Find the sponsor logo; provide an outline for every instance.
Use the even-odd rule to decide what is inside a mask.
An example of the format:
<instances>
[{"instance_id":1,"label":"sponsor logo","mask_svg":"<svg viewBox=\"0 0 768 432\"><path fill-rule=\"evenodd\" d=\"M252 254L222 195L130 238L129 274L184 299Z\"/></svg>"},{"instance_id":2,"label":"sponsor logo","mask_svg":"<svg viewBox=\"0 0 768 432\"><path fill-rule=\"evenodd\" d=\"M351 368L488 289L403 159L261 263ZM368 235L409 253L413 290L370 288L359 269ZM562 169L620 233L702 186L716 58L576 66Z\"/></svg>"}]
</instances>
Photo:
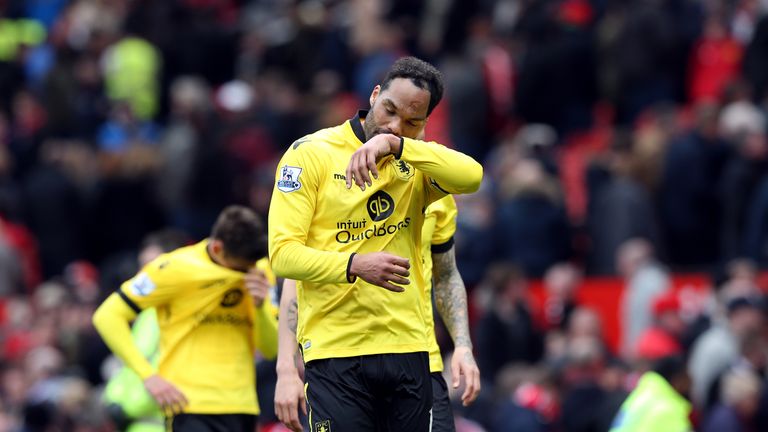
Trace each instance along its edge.
<instances>
[{"instance_id":1,"label":"sponsor logo","mask_svg":"<svg viewBox=\"0 0 768 432\"><path fill-rule=\"evenodd\" d=\"M393 166L395 175L402 180L408 180L414 176L415 171L411 165L404 161L400 160L392 159L389 163Z\"/></svg>"},{"instance_id":2,"label":"sponsor logo","mask_svg":"<svg viewBox=\"0 0 768 432\"><path fill-rule=\"evenodd\" d=\"M358 233L354 233L347 229L342 229L338 231L335 238L337 242L343 244L370 239L374 237L380 237L389 235L393 235L399 231L408 227L411 221L411 217L408 217L396 224L388 224L384 223L377 225L375 224L370 228ZM343 222L345 223L338 223L336 227L340 228L342 224L348 226L349 222ZM362 220L363 226L365 225L365 221ZM350 222L352 223L358 223L360 222Z\"/></svg>"},{"instance_id":3,"label":"sponsor logo","mask_svg":"<svg viewBox=\"0 0 768 432\"><path fill-rule=\"evenodd\" d=\"M337 223L337 229L345 230L354 229L358 229L365 228L367 222L366 218L359 221L355 221L349 220L345 222L343 221Z\"/></svg>"},{"instance_id":4,"label":"sponsor logo","mask_svg":"<svg viewBox=\"0 0 768 432\"><path fill-rule=\"evenodd\" d=\"M301 189L301 184L299 181L299 177L303 169L299 167L294 167L286 165L281 168L280 174L280 178L277 182L277 187L279 191L286 192L291 192Z\"/></svg>"},{"instance_id":5,"label":"sponsor logo","mask_svg":"<svg viewBox=\"0 0 768 432\"><path fill-rule=\"evenodd\" d=\"M153 292L157 287L147 274L142 272L137 275L132 281L130 286L130 290L134 295L141 296L146 296Z\"/></svg>"},{"instance_id":6,"label":"sponsor logo","mask_svg":"<svg viewBox=\"0 0 768 432\"><path fill-rule=\"evenodd\" d=\"M239 304L242 300L244 296L242 289L229 289L224 295L220 304L224 307L233 307Z\"/></svg>"},{"instance_id":7,"label":"sponsor logo","mask_svg":"<svg viewBox=\"0 0 768 432\"><path fill-rule=\"evenodd\" d=\"M306 350L311 348L312 344L310 340L307 340L303 345L303 349L305 349Z\"/></svg>"},{"instance_id":8,"label":"sponsor logo","mask_svg":"<svg viewBox=\"0 0 768 432\"><path fill-rule=\"evenodd\" d=\"M341 180L346 181L346 177L344 174L340 174L334 173L333 175L333 179L336 180Z\"/></svg>"},{"instance_id":9,"label":"sponsor logo","mask_svg":"<svg viewBox=\"0 0 768 432\"><path fill-rule=\"evenodd\" d=\"M381 221L389 217L393 212L395 207L395 203L392 197L384 191L378 191L371 196L368 201L366 207L370 218L375 222Z\"/></svg>"},{"instance_id":10,"label":"sponsor logo","mask_svg":"<svg viewBox=\"0 0 768 432\"><path fill-rule=\"evenodd\" d=\"M331 432L331 424L330 420L326 420L319 422L315 422L315 426L314 430L318 432Z\"/></svg>"},{"instance_id":11,"label":"sponsor logo","mask_svg":"<svg viewBox=\"0 0 768 432\"><path fill-rule=\"evenodd\" d=\"M210 282L206 283L199 288L202 289L206 289L215 287L223 285L227 282L226 279L218 279Z\"/></svg>"},{"instance_id":12,"label":"sponsor logo","mask_svg":"<svg viewBox=\"0 0 768 432\"><path fill-rule=\"evenodd\" d=\"M223 314L212 314L204 316L198 316L199 323L203 325L222 325L238 327L251 327L253 324L251 320L247 317L229 313Z\"/></svg>"}]
</instances>

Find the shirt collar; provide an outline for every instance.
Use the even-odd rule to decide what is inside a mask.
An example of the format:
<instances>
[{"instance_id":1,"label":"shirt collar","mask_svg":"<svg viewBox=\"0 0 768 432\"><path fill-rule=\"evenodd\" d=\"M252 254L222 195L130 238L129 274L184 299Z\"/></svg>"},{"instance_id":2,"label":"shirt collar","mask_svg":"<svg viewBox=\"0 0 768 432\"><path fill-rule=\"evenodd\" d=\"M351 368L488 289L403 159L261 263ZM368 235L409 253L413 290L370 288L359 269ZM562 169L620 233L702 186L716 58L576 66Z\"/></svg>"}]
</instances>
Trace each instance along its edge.
<instances>
[{"instance_id":1,"label":"shirt collar","mask_svg":"<svg viewBox=\"0 0 768 432\"><path fill-rule=\"evenodd\" d=\"M367 116L368 110L359 110L355 116L350 119L350 124L355 135L361 143L365 143L367 141L363 126L361 120Z\"/></svg>"}]
</instances>

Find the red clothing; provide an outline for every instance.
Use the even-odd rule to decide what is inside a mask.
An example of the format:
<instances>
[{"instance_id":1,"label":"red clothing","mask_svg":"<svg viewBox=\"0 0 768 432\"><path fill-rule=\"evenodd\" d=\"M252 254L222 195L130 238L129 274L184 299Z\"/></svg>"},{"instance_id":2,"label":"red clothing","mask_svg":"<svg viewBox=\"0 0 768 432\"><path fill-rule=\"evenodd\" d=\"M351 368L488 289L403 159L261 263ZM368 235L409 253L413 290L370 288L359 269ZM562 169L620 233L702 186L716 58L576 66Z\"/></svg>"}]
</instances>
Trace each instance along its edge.
<instances>
[{"instance_id":1,"label":"red clothing","mask_svg":"<svg viewBox=\"0 0 768 432\"><path fill-rule=\"evenodd\" d=\"M689 73L689 99L694 103L707 100L719 100L724 86L738 76L743 55L743 47L734 39L729 37L720 39L700 39L696 44L692 52Z\"/></svg>"},{"instance_id":2,"label":"red clothing","mask_svg":"<svg viewBox=\"0 0 768 432\"><path fill-rule=\"evenodd\" d=\"M642 333L636 346L635 352L638 357L645 359L652 360L682 353L682 347L675 337L662 329L657 327L651 327Z\"/></svg>"}]
</instances>

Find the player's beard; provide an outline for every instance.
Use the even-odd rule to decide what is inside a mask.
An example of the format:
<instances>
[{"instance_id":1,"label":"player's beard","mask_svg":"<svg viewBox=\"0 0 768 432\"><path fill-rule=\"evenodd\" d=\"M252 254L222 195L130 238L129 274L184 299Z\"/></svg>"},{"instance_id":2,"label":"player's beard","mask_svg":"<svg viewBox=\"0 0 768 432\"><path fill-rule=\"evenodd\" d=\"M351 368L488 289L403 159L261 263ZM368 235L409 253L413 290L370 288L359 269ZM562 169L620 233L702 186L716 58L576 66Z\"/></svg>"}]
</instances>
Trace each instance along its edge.
<instances>
[{"instance_id":1,"label":"player's beard","mask_svg":"<svg viewBox=\"0 0 768 432\"><path fill-rule=\"evenodd\" d=\"M375 136L380 134L387 133L392 133L388 130L380 129L376 121L375 121L373 113L375 108L375 101L366 115L365 120L363 127L366 139L366 142Z\"/></svg>"}]
</instances>

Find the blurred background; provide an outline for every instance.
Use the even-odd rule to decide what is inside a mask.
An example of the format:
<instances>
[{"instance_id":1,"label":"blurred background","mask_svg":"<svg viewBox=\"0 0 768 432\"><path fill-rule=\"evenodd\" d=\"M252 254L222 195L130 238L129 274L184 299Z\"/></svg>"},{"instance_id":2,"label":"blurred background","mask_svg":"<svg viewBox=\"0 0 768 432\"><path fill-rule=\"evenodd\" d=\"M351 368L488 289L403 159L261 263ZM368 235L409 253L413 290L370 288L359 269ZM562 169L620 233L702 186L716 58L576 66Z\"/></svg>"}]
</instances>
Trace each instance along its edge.
<instances>
[{"instance_id":1,"label":"blurred background","mask_svg":"<svg viewBox=\"0 0 768 432\"><path fill-rule=\"evenodd\" d=\"M694 424L703 431L725 409L744 431L768 430L766 379L765 267L768 263L768 0L731 0L0 0L0 431L114 431L100 399L104 383L116 367L89 322L94 306L136 272L148 235L171 228L192 241L206 236L218 212L227 204L241 203L267 214L277 160L288 145L309 132L343 122L366 105L371 90L398 56L416 55L435 64L444 74L447 95L430 118L426 137L465 152L483 163L486 175L481 192L458 198L457 258L469 292L472 330L485 388L478 403L467 409L456 406L458 431L607 431L618 407L651 360L672 354L685 355L693 379ZM270 394L275 367L264 361L259 366L263 430L275 427ZM450 354L450 338L439 332L444 353Z\"/></svg>"}]
</instances>

